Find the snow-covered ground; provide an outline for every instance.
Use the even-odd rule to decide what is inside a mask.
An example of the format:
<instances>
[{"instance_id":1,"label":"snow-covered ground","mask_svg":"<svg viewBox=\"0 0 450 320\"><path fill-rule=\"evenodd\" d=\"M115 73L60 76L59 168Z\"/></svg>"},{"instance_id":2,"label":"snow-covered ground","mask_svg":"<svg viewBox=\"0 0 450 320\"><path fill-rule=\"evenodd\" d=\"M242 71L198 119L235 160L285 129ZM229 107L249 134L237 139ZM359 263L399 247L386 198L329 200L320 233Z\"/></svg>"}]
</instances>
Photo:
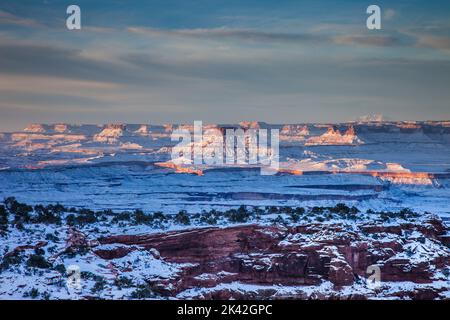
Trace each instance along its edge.
<instances>
[{"instance_id":1,"label":"snow-covered ground","mask_svg":"<svg viewBox=\"0 0 450 320\"><path fill-rule=\"evenodd\" d=\"M285 207L245 211L246 218L238 223L229 213L212 213L216 220L212 223L201 218L209 214L196 215L186 222L169 215L161 219L154 216L149 220L138 219L139 213L99 212L67 212L53 207L49 209L61 221L38 220L37 211L30 212L31 219L20 228L14 225L13 217L20 212L11 208L8 229L0 235L0 299L145 299L199 299L215 297L220 292L225 298L229 293L236 297L262 297L281 298L285 297L326 299L330 297L379 299L420 298L422 294L441 299L447 299L450 291L449 273L450 251L434 234L440 234L440 219L432 215L423 215L408 211L397 213L356 212L353 208L338 207L309 210L289 209ZM233 228L251 228L255 226L259 233L256 239L250 235L249 241L256 241L257 246L243 246L232 253L232 259L252 270L273 274L280 268L282 277L277 280L260 283L256 274L253 280L244 267L236 269L224 262L230 254L225 251L223 260L214 260L214 254L223 249L215 244L207 242L196 247L194 243L184 243L182 239L176 240L180 235L191 241L199 231L223 230L222 236L233 235ZM298 282L298 276L306 277L300 262L282 263L294 255L294 251L300 259L307 253L321 256L320 261L331 255L333 259L322 268L312 265L307 269L314 284ZM381 281L376 287L371 286L365 276L366 260L373 260L382 268ZM354 271L348 273L354 279L340 285L329 273L334 267L338 272L341 264L347 267L351 264ZM195 260L196 255L206 253L211 264L218 262L218 266L210 271L198 266L205 258ZM71 216L84 217L88 214L94 215L96 219L71 222ZM299 274L293 278L294 283L289 284L289 275L283 267ZM270 239L274 242L269 249L264 250L264 242ZM241 242L231 236L230 241L237 243ZM132 237L142 237L135 244ZM234 272L226 271L219 268L232 268ZM389 270L391 264L400 270Z\"/></svg>"},{"instance_id":2,"label":"snow-covered ground","mask_svg":"<svg viewBox=\"0 0 450 320\"><path fill-rule=\"evenodd\" d=\"M343 202L374 209L397 209L410 206L416 210L437 213L445 217L450 214L450 128L446 122L379 122L330 125L299 124L295 125L273 125L249 122L241 124L242 128L280 128L280 174L273 176L261 176L257 167L239 166L225 168L221 166L192 166L191 172L203 172L202 176L187 174L175 174L176 170L162 164L170 162L171 148L176 142L171 141L170 134L178 125L140 125L111 124L103 126L58 124L52 125L33 124L20 132L4 133L0 141L0 197L14 196L27 203L50 203L59 202L70 206L95 208L163 210L177 213L181 208L191 212L218 207L245 205L330 205ZM205 125L204 130L222 127L217 125ZM192 131L193 125L179 126Z\"/></svg>"},{"instance_id":3,"label":"snow-covered ground","mask_svg":"<svg viewBox=\"0 0 450 320\"><path fill-rule=\"evenodd\" d=\"M183 210L192 217L213 210L224 211L245 205L251 210L273 206L298 208L332 207L339 203L357 207L361 211L398 211L407 207L425 216L425 212L439 215L445 221L450 220L450 127L447 122L372 122L368 123L269 125L264 123L246 122L239 125L206 125L203 129L244 128L280 129L280 171L274 175L261 175L259 166L233 165L229 166L188 164L179 169L171 161L171 151L176 142L171 141L171 132L177 125L121 124L98 125L34 124L19 132L0 134L0 200L11 196L29 205L61 203L67 208L122 211L140 209L147 213L162 212L167 215L173 215ZM91 251L78 255L52 255L65 250L71 229L63 223L69 213L65 212L62 226L31 224L21 231L12 225L7 236L1 238L0 251L4 255L19 246L36 244L46 239L45 256L53 265L49 270L31 269L21 262L13 269L5 269L0 275L0 298L7 299L40 298L73 298L95 296L114 299L148 297L147 286L142 280L177 277L185 265L159 259L159 252L139 249L109 263ZM214 287L185 289L177 298L208 297L218 291L234 290L250 295L256 291L275 291L278 297L289 295L311 297L329 292L331 284L326 281L317 286L285 286L248 284L232 281ZM109 218L80 228L91 239L117 234L128 235L183 230L186 226L166 221L158 225L137 225L125 220L113 224ZM392 257L401 260L414 258L419 264L448 254L448 248L423 238L421 234L411 233L403 251ZM388 282L374 294L361 282L340 290L340 296L367 295L374 299L396 292L427 290L430 283ZM74 264L83 270L83 286L75 290L64 285L58 265L68 267ZM441 298L448 296L448 275L438 275L432 286L441 292ZM291 219L275 212L256 222L272 224ZM219 275L204 273L194 281L206 281ZM96 250L114 251L113 245L96 245ZM340 224L339 217L324 221L321 216L321 224ZM123 272L132 278L133 286L117 276ZM224 217L217 217L221 228L231 226ZM193 223L188 228L205 228L205 223ZM394 236L383 234L384 241L391 241ZM180 126L192 132L192 124ZM28 256L37 248L26 251ZM211 147L205 142L203 149ZM225 279L231 275L221 274ZM315 223L306 217L306 222ZM355 228L351 223L346 227Z\"/></svg>"}]
</instances>

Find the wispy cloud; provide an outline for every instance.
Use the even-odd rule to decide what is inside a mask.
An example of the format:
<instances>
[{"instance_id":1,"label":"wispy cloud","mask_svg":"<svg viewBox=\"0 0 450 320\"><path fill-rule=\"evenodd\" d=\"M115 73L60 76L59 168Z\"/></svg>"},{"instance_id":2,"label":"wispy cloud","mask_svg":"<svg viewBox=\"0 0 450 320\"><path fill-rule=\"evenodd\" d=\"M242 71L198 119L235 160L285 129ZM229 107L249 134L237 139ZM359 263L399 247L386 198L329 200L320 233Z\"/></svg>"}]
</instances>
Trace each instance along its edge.
<instances>
[{"instance_id":1,"label":"wispy cloud","mask_svg":"<svg viewBox=\"0 0 450 320\"><path fill-rule=\"evenodd\" d=\"M167 29L160 29L144 27L130 27L126 29L132 33L149 36L167 36L186 37L197 38L220 39L234 39L250 41L294 42L296 43L303 42L315 42L326 41L327 39L323 36L304 33L279 33L245 29L216 28L206 29L177 29L173 30Z\"/></svg>"},{"instance_id":2,"label":"wispy cloud","mask_svg":"<svg viewBox=\"0 0 450 320\"><path fill-rule=\"evenodd\" d=\"M434 49L450 50L450 37L442 36L438 36L426 34L418 34L417 36L416 34L417 40L417 46L421 47L436 48Z\"/></svg>"},{"instance_id":3,"label":"wispy cloud","mask_svg":"<svg viewBox=\"0 0 450 320\"><path fill-rule=\"evenodd\" d=\"M214 122L232 122L240 118L260 118L280 122L298 120L322 121L358 113L414 114L418 117L431 117L448 109L450 73L450 40L448 36L448 9L438 18L433 10L423 11L411 6L415 11L408 11L408 21L402 8L407 5L396 4L394 9L383 8L384 19L393 22L384 24L381 31L366 30L364 7L351 2L335 4L324 10L311 0L309 4L269 4L265 1L223 2L219 5L197 6L179 0L171 1L144 2L127 7L123 1L109 1L106 6L91 1L83 5L83 30L71 33L65 29L64 14L51 5L45 6L15 3L0 5L0 76L0 125L7 125L20 117L22 121L57 121L140 121L146 117L154 122L179 121L198 118Z\"/></svg>"},{"instance_id":4,"label":"wispy cloud","mask_svg":"<svg viewBox=\"0 0 450 320\"><path fill-rule=\"evenodd\" d=\"M322 34L317 32L305 33L282 33L261 31L257 30L237 29L224 28L202 29L174 29L176 30L138 27L130 27L126 29L132 33L153 37L169 36L176 37L184 37L202 39L228 39L244 41L271 42L277 43L278 42L296 44L311 43L326 44L349 45L358 45L382 47L389 46L403 45L401 39L393 36L348 35L342 36L333 36Z\"/></svg>"},{"instance_id":5,"label":"wispy cloud","mask_svg":"<svg viewBox=\"0 0 450 320\"><path fill-rule=\"evenodd\" d=\"M30 27L38 27L42 26L39 22L33 19L26 18L20 17L5 11L0 10L0 24L5 24L21 26Z\"/></svg>"},{"instance_id":6,"label":"wispy cloud","mask_svg":"<svg viewBox=\"0 0 450 320\"><path fill-rule=\"evenodd\" d=\"M356 35L346 35L344 36L335 36L333 39L335 44L344 45L352 45L373 46L380 47L397 46L401 46L405 44L400 38L392 36L378 36Z\"/></svg>"},{"instance_id":7,"label":"wispy cloud","mask_svg":"<svg viewBox=\"0 0 450 320\"><path fill-rule=\"evenodd\" d=\"M450 37L427 34L423 34L416 32L407 32L400 30L392 30L383 34L376 34L362 33L360 27L358 28L352 25L322 25L312 28L310 32L300 33L287 33L245 29L229 28L225 27L219 28L172 29L164 29L145 27L129 27L125 30L133 34L150 37L160 37L165 38L169 37L211 40L221 41L226 40L242 42L280 43L301 45L302 44L313 44L347 46L384 47L417 47L450 50ZM392 18L395 12L385 13Z\"/></svg>"}]
</instances>

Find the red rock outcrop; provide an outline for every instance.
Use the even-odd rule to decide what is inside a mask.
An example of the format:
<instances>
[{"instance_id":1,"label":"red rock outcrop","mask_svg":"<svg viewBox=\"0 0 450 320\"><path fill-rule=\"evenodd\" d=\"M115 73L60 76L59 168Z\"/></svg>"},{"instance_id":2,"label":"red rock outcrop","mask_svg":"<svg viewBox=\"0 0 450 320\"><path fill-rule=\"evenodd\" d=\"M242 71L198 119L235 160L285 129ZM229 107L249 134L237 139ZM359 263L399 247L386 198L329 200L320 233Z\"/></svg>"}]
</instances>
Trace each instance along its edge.
<instances>
[{"instance_id":1,"label":"red rock outcrop","mask_svg":"<svg viewBox=\"0 0 450 320\"><path fill-rule=\"evenodd\" d=\"M450 265L450 252L427 260L418 262L406 257L401 258L397 256L404 251L403 242L395 240L386 241L370 240L361 236L363 232L367 234L373 233L398 235L406 231L423 231L430 240L438 241L445 232L445 227L439 219L431 219L424 223L417 224L411 223L399 224L398 226L362 225L359 232L347 231L343 225L308 224L292 227L249 225L220 228L212 227L145 235L123 235L111 236L99 239L100 245L118 244L120 249L114 248L109 251L104 249L95 251L103 259L114 259L123 257L130 250L148 250L155 248L160 253L161 259L170 262L188 264L175 279L151 280L151 284L165 288L166 295L175 296L186 289L215 287L219 284L235 282L259 285L276 285L289 286L317 285L324 281L330 281L336 287L351 285L360 277L365 277L368 267L375 264L381 268L381 281L411 281L417 283L431 283L434 270ZM208 298L229 297L233 295L227 288L211 294Z\"/></svg>"},{"instance_id":2,"label":"red rock outcrop","mask_svg":"<svg viewBox=\"0 0 450 320\"><path fill-rule=\"evenodd\" d=\"M6 253L4 256L4 258L16 255L16 254L26 250L34 250L39 249L46 246L48 242L46 241L40 241L33 245L24 245L18 246L11 251Z\"/></svg>"}]
</instances>

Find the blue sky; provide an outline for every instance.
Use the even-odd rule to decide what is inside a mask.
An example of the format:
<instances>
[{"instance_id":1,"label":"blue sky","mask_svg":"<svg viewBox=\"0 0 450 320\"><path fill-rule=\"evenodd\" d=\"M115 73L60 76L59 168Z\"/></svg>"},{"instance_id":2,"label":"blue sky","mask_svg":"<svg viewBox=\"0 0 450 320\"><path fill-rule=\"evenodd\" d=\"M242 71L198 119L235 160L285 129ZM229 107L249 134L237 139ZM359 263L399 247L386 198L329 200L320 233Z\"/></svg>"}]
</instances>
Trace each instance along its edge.
<instances>
[{"instance_id":1,"label":"blue sky","mask_svg":"<svg viewBox=\"0 0 450 320\"><path fill-rule=\"evenodd\" d=\"M383 114L390 119L450 119L450 1L298 1L237 0L91 1L46 1L0 1L0 131L15 130L30 122L64 122L103 123L108 122L153 123L202 121L228 123L246 120L257 120L275 123L348 121L365 114ZM66 7L71 4L80 5L82 13L82 31L68 31L65 27ZM366 7L377 3L382 9L382 30L366 30Z\"/></svg>"}]
</instances>

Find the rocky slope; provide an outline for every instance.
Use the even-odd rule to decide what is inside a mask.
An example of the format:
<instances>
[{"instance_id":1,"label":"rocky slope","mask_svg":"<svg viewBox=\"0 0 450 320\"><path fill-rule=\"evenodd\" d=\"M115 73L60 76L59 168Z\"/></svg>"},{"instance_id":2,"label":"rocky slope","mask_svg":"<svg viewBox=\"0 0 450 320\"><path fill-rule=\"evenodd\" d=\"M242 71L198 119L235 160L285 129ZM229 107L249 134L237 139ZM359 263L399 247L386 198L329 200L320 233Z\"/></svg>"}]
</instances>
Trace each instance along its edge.
<instances>
[{"instance_id":1,"label":"rocky slope","mask_svg":"<svg viewBox=\"0 0 450 320\"><path fill-rule=\"evenodd\" d=\"M22 213L33 209L23 204L8 200L2 211L0 282L0 299L21 298L82 299L102 298L111 299L169 298L184 299L426 299L450 299L450 241L447 228L439 217L429 214L421 215L408 210L397 212L362 212L341 204L334 207L316 207L308 209L287 207L248 210L244 207L223 212L212 211L189 216L182 212L176 215L153 214L122 212L80 210L66 213L68 209L60 206L36 207L26 218ZM78 270L78 286L69 285L74 276L71 270ZM8 211L14 220L6 218Z\"/></svg>"},{"instance_id":2,"label":"rocky slope","mask_svg":"<svg viewBox=\"0 0 450 320\"><path fill-rule=\"evenodd\" d=\"M336 297L362 299L374 297L392 297L424 299L442 298L441 293L448 294L449 286L448 277L439 274L450 265L450 253L443 242L444 227L439 220L432 218L420 225L408 223L387 227L365 222L358 226L359 232L350 231L342 224L331 225L309 224L290 227L250 225L225 228L204 228L164 234L138 235L134 236L124 235L111 236L99 239L100 244L119 244L111 250L93 249L97 255L114 263L115 259L122 258L134 250L157 250L161 259L170 262L188 264L177 277L169 279L153 279L148 282L161 289L165 295L174 297L188 295L193 298L219 299L240 298L311 298L306 289L312 288L318 298L332 298ZM365 284L370 268L380 267L381 284L372 290ZM396 289L396 283L408 282L411 289ZM259 289L246 293L246 285L257 285ZM320 287L327 283L331 292L320 292ZM414 237L405 241L400 235L415 233ZM441 281L447 281L444 287L438 286ZM377 234L382 239L374 239Z\"/></svg>"}]
</instances>

